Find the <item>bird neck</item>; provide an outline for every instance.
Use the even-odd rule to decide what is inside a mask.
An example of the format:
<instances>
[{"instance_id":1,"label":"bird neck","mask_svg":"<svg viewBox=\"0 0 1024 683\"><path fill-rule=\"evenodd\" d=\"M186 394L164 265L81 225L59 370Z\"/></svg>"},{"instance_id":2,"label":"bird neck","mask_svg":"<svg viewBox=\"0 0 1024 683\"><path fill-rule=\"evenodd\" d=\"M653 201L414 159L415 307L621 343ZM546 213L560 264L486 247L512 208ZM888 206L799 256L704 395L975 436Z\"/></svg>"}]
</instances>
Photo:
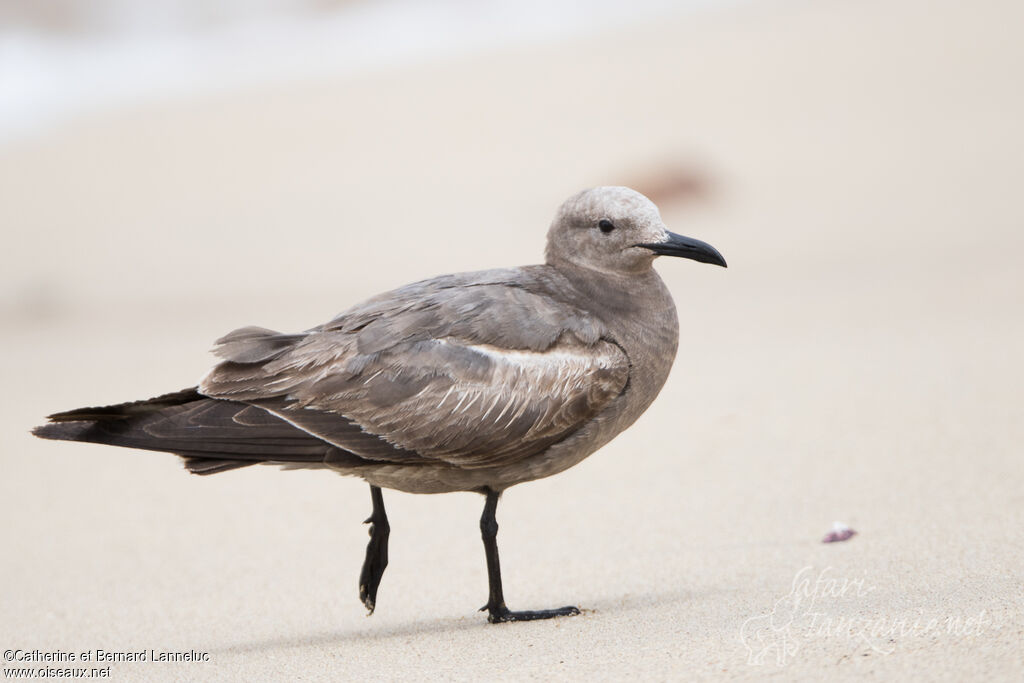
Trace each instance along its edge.
<instances>
[{"instance_id":1,"label":"bird neck","mask_svg":"<svg viewBox=\"0 0 1024 683\"><path fill-rule=\"evenodd\" d=\"M674 303L668 290L655 270L649 267L643 270L634 272L620 272L591 269L566 260L548 264L569 280L582 297L583 307L605 314L612 320L628 321L637 316L644 317L671 310L674 315Z\"/></svg>"}]
</instances>

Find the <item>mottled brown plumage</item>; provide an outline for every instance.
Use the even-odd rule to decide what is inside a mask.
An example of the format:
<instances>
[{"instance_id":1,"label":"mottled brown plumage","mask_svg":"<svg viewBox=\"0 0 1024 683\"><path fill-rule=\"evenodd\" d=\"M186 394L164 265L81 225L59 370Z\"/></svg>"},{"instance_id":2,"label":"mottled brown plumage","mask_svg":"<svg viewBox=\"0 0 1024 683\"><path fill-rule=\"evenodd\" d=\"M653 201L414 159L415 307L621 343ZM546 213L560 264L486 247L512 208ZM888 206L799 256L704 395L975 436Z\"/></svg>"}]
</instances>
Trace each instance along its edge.
<instances>
[{"instance_id":1,"label":"mottled brown plumage","mask_svg":"<svg viewBox=\"0 0 1024 683\"><path fill-rule=\"evenodd\" d=\"M469 489L491 484L487 471L518 466L574 433L619 396L629 379L629 359L597 318L554 297L570 283L544 267L444 277L408 286L359 306L298 338L249 328L220 339L216 352L225 359L200 384L199 391L206 396L257 405L339 448L369 461L357 471L374 483L379 464L415 466L415 472L405 480L388 480L387 486L415 492L467 489L465 471L479 474ZM381 441L395 448L382 448Z\"/></svg>"}]
</instances>

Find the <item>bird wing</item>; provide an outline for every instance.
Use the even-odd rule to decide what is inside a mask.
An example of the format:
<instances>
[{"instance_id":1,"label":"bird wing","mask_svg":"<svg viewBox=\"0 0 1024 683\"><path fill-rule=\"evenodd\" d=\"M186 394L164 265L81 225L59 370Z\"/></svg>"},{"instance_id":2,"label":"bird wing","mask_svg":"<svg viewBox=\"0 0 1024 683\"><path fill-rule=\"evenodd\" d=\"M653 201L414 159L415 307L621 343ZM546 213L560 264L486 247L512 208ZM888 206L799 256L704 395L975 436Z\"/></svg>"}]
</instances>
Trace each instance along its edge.
<instances>
[{"instance_id":1,"label":"bird wing","mask_svg":"<svg viewBox=\"0 0 1024 683\"><path fill-rule=\"evenodd\" d=\"M332 444L367 459L409 464L440 460L466 469L510 464L539 453L576 431L623 391L629 378L629 360L619 346L607 338L603 325L585 312L527 287L500 272L479 276L447 276L383 294L302 335L284 335L258 328L243 328L220 340L216 352L225 358L199 385L206 396L246 402L261 407Z\"/></svg>"}]
</instances>

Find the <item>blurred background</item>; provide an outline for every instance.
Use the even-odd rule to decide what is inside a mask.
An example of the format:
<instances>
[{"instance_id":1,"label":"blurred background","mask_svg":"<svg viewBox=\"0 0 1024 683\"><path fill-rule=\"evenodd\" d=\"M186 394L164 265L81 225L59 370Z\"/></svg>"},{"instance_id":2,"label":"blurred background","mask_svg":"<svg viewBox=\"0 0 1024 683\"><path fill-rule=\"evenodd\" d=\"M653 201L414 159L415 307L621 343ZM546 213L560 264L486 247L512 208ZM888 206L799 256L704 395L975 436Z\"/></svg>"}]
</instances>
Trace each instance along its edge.
<instances>
[{"instance_id":1,"label":"blurred background","mask_svg":"<svg viewBox=\"0 0 1024 683\"><path fill-rule=\"evenodd\" d=\"M807 564L870 580L871 597L830 605L838 616L989 616L984 639L897 637L891 655L839 636L805 638L786 675L857 675L869 659L881 673L919 675L924 667L1009 677L1021 671L1024 387L1024 210L1018 186L1024 176L1024 5L1016 0L714 0L622 2L414 0L119 0L0 2L0 369L7 392L0 430L0 505L6 554L0 562L0 642L71 648L191 647L216 651L202 677L253 678L264 665L371 673L385 660L393 673L484 674L511 652L528 675L622 672L759 675L737 634L746 619L768 611ZM548 223L560 201L583 187L628 184L656 200L670 229L714 243L729 260L729 271L684 263L658 264L681 310L680 357L662 396L633 429L566 474L510 490L500 512L507 595L513 608L578 602L597 611L586 617L512 632L478 629L486 582L476 527L478 497L389 495L393 556L373 619L364 620L355 590L370 503L363 483L316 473L259 468L198 480L169 456L34 440L27 431L50 412L149 396L193 385L213 361L204 350L230 329L252 324L290 331L308 328L376 292L436 274L540 262ZM861 532L848 543L822 547L820 537L839 519ZM183 670L120 667L124 677L182 676ZM396 643L409 658L388 659Z\"/></svg>"}]
</instances>

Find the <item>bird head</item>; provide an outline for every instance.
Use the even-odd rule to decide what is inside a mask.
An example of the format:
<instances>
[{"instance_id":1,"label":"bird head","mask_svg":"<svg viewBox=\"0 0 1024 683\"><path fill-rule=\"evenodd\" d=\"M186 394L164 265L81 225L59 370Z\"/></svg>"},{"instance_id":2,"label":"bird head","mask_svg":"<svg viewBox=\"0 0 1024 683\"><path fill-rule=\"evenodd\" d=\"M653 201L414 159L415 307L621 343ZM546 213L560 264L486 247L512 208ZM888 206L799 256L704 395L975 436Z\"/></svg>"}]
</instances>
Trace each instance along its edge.
<instances>
[{"instance_id":1,"label":"bird head","mask_svg":"<svg viewBox=\"0 0 1024 683\"><path fill-rule=\"evenodd\" d=\"M612 186L588 189L569 198L559 208L549 230L546 252L546 262L553 265L566 262L589 269L615 273L639 272L649 269L657 255L675 256L726 267L726 263L721 254L710 244L667 231L656 205L643 195L629 188Z\"/></svg>"}]
</instances>

